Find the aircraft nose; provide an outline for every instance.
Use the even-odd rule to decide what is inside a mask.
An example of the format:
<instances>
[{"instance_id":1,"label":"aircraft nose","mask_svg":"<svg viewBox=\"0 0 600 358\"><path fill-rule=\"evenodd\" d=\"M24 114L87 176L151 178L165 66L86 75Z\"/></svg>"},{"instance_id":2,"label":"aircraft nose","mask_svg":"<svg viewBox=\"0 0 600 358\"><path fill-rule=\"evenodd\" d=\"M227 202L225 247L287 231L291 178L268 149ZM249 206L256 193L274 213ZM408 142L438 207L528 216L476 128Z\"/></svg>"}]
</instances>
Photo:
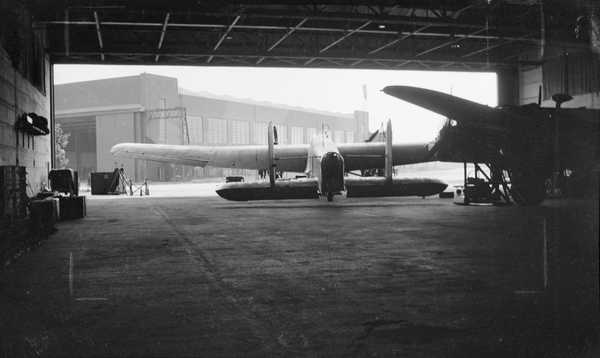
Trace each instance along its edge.
<instances>
[{"instance_id":1,"label":"aircraft nose","mask_svg":"<svg viewBox=\"0 0 600 358\"><path fill-rule=\"evenodd\" d=\"M115 156L117 156L121 153L123 152L123 145L121 144L116 144L110 149L110 153Z\"/></svg>"}]
</instances>

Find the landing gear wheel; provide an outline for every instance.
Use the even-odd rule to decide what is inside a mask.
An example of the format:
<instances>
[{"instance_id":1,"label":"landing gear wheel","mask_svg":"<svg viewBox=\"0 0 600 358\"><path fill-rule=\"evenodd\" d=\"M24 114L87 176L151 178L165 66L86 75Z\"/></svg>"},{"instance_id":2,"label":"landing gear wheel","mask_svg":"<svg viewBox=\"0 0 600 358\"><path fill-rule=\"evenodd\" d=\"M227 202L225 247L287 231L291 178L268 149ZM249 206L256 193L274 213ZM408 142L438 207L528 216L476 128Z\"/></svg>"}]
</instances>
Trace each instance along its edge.
<instances>
[{"instance_id":1,"label":"landing gear wheel","mask_svg":"<svg viewBox=\"0 0 600 358\"><path fill-rule=\"evenodd\" d=\"M328 202L332 202L333 200L333 195L334 197L333 193L329 192L328 194L327 192L327 200Z\"/></svg>"}]
</instances>

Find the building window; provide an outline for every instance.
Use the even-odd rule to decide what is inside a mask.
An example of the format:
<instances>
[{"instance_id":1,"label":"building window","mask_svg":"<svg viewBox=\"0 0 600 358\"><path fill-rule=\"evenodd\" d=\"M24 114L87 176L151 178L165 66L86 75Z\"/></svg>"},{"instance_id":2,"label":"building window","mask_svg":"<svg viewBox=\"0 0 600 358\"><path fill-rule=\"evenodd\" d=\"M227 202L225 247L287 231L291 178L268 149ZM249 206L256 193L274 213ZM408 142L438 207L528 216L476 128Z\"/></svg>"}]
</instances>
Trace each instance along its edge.
<instances>
[{"instance_id":1,"label":"building window","mask_svg":"<svg viewBox=\"0 0 600 358\"><path fill-rule=\"evenodd\" d=\"M286 144L288 143L287 136L287 125L280 124L276 124L278 139L278 143L281 144Z\"/></svg>"},{"instance_id":2,"label":"building window","mask_svg":"<svg viewBox=\"0 0 600 358\"><path fill-rule=\"evenodd\" d=\"M203 144L203 138L202 117L198 116L191 116L187 115L187 121L189 133L190 144Z\"/></svg>"},{"instance_id":3,"label":"building window","mask_svg":"<svg viewBox=\"0 0 600 358\"><path fill-rule=\"evenodd\" d=\"M346 143L353 143L355 141L354 136L354 132L348 131L346 131Z\"/></svg>"},{"instance_id":4,"label":"building window","mask_svg":"<svg viewBox=\"0 0 600 358\"><path fill-rule=\"evenodd\" d=\"M232 120L230 123L231 125L231 144L249 144L249 122L245 121Z\"/></svg>"},{"instance_id":5,"label":"building window","mask_svg":"<svg viewBox=\"0 0 600 358\"><path fill-rule=\"evenodd\" d=\"M339 144L344 143L344 131L340 130L335 130L333 134L334 134L333 142Z\"/></svg>"},{"instance_id":6,"label":"building window","mask_svg":"<svg viewBox=\"0 0 600 358\"><path fill-rule=\"evenodd\" d=\"M291 127L291 144L301 144L305 143L304 138L304 128L300 127Z\"/></svg>"},{"instance_id":7,"label":"building window","mask_svg":"<svg viewBox=\"0 0 600 358\"><path fill-rule=\"evenodd\" d=\"M308 143L311 143L314 138L317 134L317 129L315 128L306 128L306 139Z\"/></svg>"},{"instance_id":8,"label":"building window","mask_svg":"<svg viewBox=\"0 0 600 358\"><path fill-rule=\"evenodd\" d=\"M209 118L207 120L207 140L208 144L227 144L227 121L223 119Z\"/></svg>"},{"instance_id":9,"label":"building window","mask_svg":"<svg viewBox=\"0 0 600 358\"><path fill-rule=\"evenodd\" d=\"M268 127L267 123L261 122L254 122L253 125L253 143L256 144L267 144L267 139L268 133L267 129Z\"/></svg>"}]
</instances>

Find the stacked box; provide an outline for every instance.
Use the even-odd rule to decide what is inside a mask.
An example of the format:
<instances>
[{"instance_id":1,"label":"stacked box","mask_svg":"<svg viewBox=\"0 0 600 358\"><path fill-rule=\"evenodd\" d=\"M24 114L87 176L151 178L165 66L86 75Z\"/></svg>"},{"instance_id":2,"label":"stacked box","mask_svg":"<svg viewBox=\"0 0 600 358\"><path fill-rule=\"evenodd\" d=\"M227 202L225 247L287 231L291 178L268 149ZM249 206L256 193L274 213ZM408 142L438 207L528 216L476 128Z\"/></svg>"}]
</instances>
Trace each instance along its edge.
<instances>
[{"instance_id":1,"label":"stacked box","mask_svg":"<svg viewBox=\"0 0 600 358\"><path fill-rule=\"evenodd\" d=\"M111 184L113 183L115 172L94 172L90 174L91 182L91 195L105 195L111 193Z\"/></svg>"},{"instance_id":2,"label":"stacked box","mask_svg":"<svg viewBox=\"0 0 600 358\"><path fill-rule=\"evenodd\" d=\"M46 235L51 234L54 230L54 225L57 221L60 215L59 202L58 198L47 198L40 200L32 200L31 203L30 228L33 232Z\"/></svg>"},{"instance_id":3,"label":"stacked box","mask_svg":"<svg viewBox=\"0 0 600 358\"><path fill-rule=\"evenodd\" d=\"M82 218L86 215L86 207L85 196L72 196L70 197L59 197L59 206L60 220L68 220Z\"/></svg>"},{"instance_id":4,"label":"stacked box","mask_svg":"<svg viewBox=\"0 0 600 358\"><path fill-rule=\"evenodd\" d=\"M28 198L26 192L26 168L22 166L0 166L0 219L5 219L12 220L25 218L27 214L27 208Z\"/></svg>"}]
</instances>

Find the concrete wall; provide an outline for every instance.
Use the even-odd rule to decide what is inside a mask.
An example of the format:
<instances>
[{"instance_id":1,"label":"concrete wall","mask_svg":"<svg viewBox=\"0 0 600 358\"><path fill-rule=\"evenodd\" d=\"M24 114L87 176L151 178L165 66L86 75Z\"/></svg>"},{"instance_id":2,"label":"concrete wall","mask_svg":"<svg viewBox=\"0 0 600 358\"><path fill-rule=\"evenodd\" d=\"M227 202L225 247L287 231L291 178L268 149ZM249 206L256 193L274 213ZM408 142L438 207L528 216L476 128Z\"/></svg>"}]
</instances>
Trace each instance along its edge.
<instances>
[{"instance_id":1,"label":"concrete wall","mask_svg":"<svg viewBox=\"0 0 600 358\"><path fill-rule=\"evenodd\" d=\"M519 72L519 104L537 103L538 99L538 90L540 85L542 85L543 76L541 67L537 67L533 68L523 69ZM586 107L587 108L600 108L600 92L593 93L583 94L574 96L573 100L567 102L563 104L563 107L568 108ZM555 103L551 100L542 101L542 106L547 107L554 107Z\"/></svg>"},{"instance_id":2,"label":"concrete wall","mask_svg":"<svg viewBox=\"0 0 600 358\"><path fill-rule=\"evenodd\" d=\"M592 93L573 96L573 100L570 101L563 104L564 108L571 108L584 107L591 108L600 109L600 92L596 92ZM554 102L549 102L552 103Z\"/></svg>"},{"instance_id":3,"label":"concrete wall","mask_svg":"<svg viewBox=\"0 0 600 358\"><path fill-rule=\"evenodd\" d=\"M356 110L353 115L328 113L275 106L264 106L257 104L230 101L211 98L198 97L189 95L181 95L181 103L186 109L188 116L196 121L200 118L204 121L209 118L265 123L272 122L277 126L281 127L280 136L284 136L282 143L291 143L291 127L313 128L320 132L322 126L326 126L333 130L351 131L355 140L359 141L365 138L368 132L368 113ZM250 125L250 136L251 140L262 134L254 133L255 127Z\"/></svg>"},{"instance_id":4,"label":"concrete wall","mask_svg":"<svg viewBox=\"0 0 600 358\"><path fill-rule=\"evenodd\" d=\"M17 117L26 112L34 112L45 117L50 120L50 67L48 59L44 59L45 88L43 92L39 90L14 69L5 50L0 46L0 165L21 165L27 168L28 195L32 196L40 190L42 184L47 183L47 174L51 164L51 135L35 136L19 134L15 132L14 127Z\"/></svg>"},{"instance_id":5,"label":"concrete wall","mask_svg":"<svg viewBox=\"0 0 600 358\"><path fill-rule=\"evenodd\" d=\"M523 69L519 71L519 104L537 103L538 100L539 86L542 85L542 70L540 66L535 68Z\"/></svg>"},{"instance_id":6,"label":"concrete wall","mask_svg":"<svg viewBox=\"0 0 600 358\"><path fill-rule=\"evenodd\" d=\"M96 152L97 170L102 172L111 171L118 167L123 167L127 173L133 174L134 172L134 159L114 158L110 152L111 147L118 143L127 142L131 142L134 137L134 118L133 113L101 115L96 116Z\"/></svg>"},{"instance_id":7,"label":"concrete wall","mask_svg":"<svg viewBox=\"0 0 600 358\"><path fill-rule=\"evenodd\" d=\"M144 108L148 110L164 108L180 107L180 101L178 89L178 83L176 78L162 76L145 73L143 73L137 77L139 80L138 84L139 102Z\"/></svg>"},{"instance_id":8,"label":"concrete wall","mask_svg":"<svg viewBox=\"0 0 600 358\"><path fill-rule=\"evenodd\" d=\"M140 99L139 84L139 76L125 77L101 80L72 83L65 85L59 85L55 87L55 111L58 112L83 108L101 110L108 107L113 108L123 106L139 105L141 103Z\"/></svg>"},{"instance_id":9,"label":"concrete wall","mask_svg":"<svg viewBox=\"0 0 600 358\"><path fill-rule=\"evenodd\" d=\"M502 69L497 72L498 101L498 105L502 106L509 105L518 105L520 100L519 95L519 72L515 69L510 68L506 69Z\"/></svg>"}]
</instances>

